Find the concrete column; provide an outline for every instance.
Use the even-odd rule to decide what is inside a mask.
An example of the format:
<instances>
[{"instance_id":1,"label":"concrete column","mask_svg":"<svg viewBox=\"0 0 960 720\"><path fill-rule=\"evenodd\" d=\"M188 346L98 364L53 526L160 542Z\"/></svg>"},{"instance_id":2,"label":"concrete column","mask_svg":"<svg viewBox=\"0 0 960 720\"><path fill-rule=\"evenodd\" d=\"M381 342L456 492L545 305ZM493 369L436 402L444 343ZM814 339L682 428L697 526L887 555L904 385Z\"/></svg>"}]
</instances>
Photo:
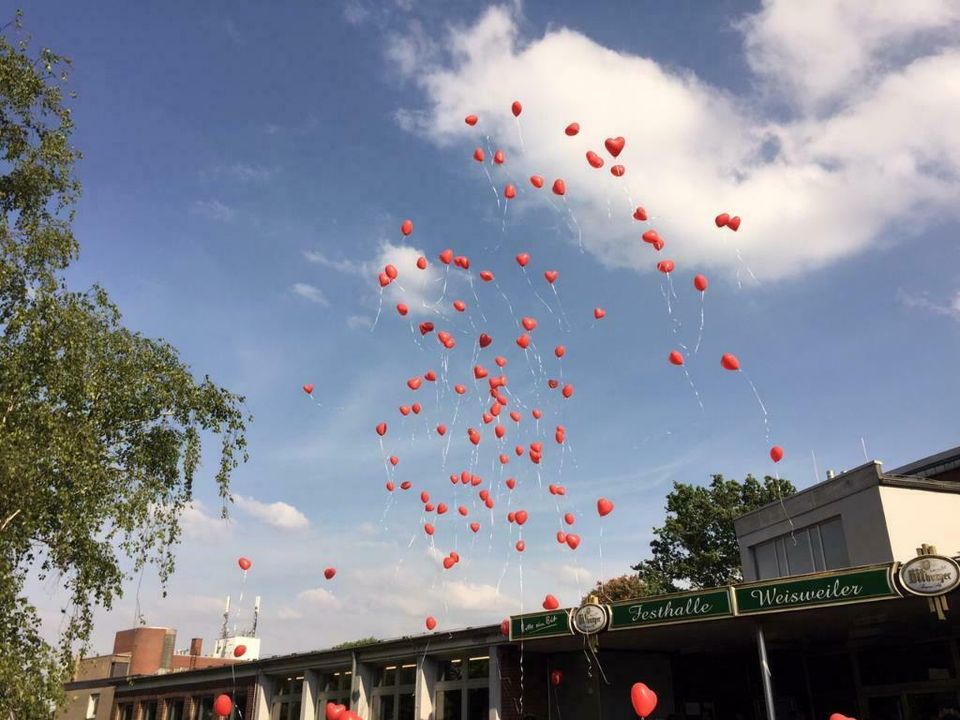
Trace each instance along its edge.
<instances>
[{"instance_id":1,"label":"concrete column","mask_svg":"<svg viewBox=\"0 0 960 720\"><path fill-rule=\"evenodd\" d=\"M434 720L436 711L434 705L437 670L437 662L435 658L424 655L417 667L415 694L415 717L419 720Z\"/></svg>"},{"instance_id":2,"label":"concrete column","mask_svg":"<svg viewBox=\"0 0 960 720\"><path fill-rule=\"evenodd\" d=\"M371 702L374 677L373 668L359 661L355 652L352 657L352 681L351 688L350 709L365 720L371 720Z\"/></svg>"},{"instance_id":3,"label":"concrete column","mask_svg":"<svg viewBox=\"0 0 960 720\"><path fill-rule=\"evenodd\" d=\"M501 680L499 650L499 646L490 646L489 651L489 711L488 720L500 720L502 715L501 710Z\"/></svg>"},{"instance_id":4,"label":"concrete column","mask_svg":"<svg viewBox=\"0 0 960 720\"><path fill-rule=\"evenodd\" d=\"M253 716L250 720L271 720L271 708L274 691L274 681L263 673L259 673L256 680Z\"/></svg>"},{"instance_id":5,"label":"concrete column","mask_svg":"<svg viewBox=\"0 0 960 720\"><path fill-rule=\"evenodd\" d=\"M316 720L316 708L318 695L319 675L316 671L306 670L304 672L301 702L301 709L300 720Z\"/></svg>"},{"instance_id":6,"label":"concrete column","mask_svg":"<svg viewBox=\"0 0 960 720\"><path fill-rule=\"evenodd\" d=\"M772 673L769 666L765 638L762 625L758 623L756 629L756 636L760 666L760 670L763 682L764 693L766 712L766 720L776 720L775 709L774 694L772 682Z\"/></svg>"}]
</instances>

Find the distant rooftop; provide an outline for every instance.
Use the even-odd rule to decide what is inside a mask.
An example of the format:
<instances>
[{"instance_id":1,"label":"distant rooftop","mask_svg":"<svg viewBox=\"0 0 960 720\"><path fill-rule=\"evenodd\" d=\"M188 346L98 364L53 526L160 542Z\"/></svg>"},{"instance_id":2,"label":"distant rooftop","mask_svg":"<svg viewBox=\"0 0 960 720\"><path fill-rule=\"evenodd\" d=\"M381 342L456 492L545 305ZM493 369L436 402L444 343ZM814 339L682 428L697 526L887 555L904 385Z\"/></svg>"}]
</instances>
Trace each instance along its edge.
<instances>
[{"instance_id":1,"label":"distant rooftop","mask_svg":"<svg viewBox=\"0 0 960 720\"><path fill-rule=\"evenodd\" d=\"M960 468L960 446L914 461L891 471L890 474L903 476L926 477L937 476L956 469Z\"/></svg>"}]
</instances>

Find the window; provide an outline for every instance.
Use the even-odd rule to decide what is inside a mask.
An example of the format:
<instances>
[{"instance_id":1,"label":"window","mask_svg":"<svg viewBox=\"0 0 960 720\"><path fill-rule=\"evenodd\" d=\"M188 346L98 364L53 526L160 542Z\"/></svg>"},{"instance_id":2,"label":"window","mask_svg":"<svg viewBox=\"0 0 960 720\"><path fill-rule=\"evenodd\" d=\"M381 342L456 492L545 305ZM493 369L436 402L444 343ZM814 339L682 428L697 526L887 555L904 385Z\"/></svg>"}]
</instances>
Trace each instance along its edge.
<instances>
[{"instance_id":1,"label":"window","mask_svg":"<svg viewBox=\"0 0 960 720\"><path fill-rule=\"evenodd\" d=\"M489 684L490 656L463 656L439 661L436 689L436 702L437 720L485 720L489 713Z\"/></svg>"},{"instance_id":2,"label":"window","mask_svg":"<svg viewBox=\"0 0 960 720\"><path fill-rule=\"evenodd\" d=\"M303 685L303 676L282 678L277 682L270 720L299 720L301 712L301 704Z\"/></svg>"},{"instance_id":3,"label":"window","mask_svg":"<svg viewBox=\"0 0 960 720\"><path fill-rule=\"evenodd\" d=\"M128 662L111 662L111 666L110 677L119 677L126 676L128 669Z\"/></svg>"},{"instance_id":4,"label":"window","mask_svg":"<svg viewBox=\"0 0 960 720\"><path fill-rule=\"evenodd\" d=\"M172 700L166 702L166 720L184 720L184 708L185 702L183 698L180 698Z\"/></svg>"},{"instance_id":5,"label":"window","mask_svg":"<svg viewBox=\"0 0 960 720\"><path fill-rule=\"evenodd\" d=\"M401 664L378 668L372 693L372 720L414 720L415 700L415 689L417 668L417 664Z\"/></svg>"},{"instance_id":6,"label":"window","mask_svg":"<svg viewBox=\"0 0 960 720\"><path fill-rule=\"evenodd\" d=\"M802 528L752 547L753 556L758 579L766 579L849 567L849 561L842 524L840 517L835 517L817 524Z\"/></svg>"},{"instance_id":7,"label":"window","mask_svg":"<svg viewBox=\"0 0 960 720\"><path fill-rule=\"evenodd\" d=\"M157 711L157 700L152 700L142 703L141 708L141 720L158 720Z\"/></svg>"},{"instance_id":8,"label":"window","mask_svg":"<svg viewBox=\"0 0 960 720\"><path fill-rule=\"evenodd\" d=\"M86 716L87 720L95 720L98 711L100 699L100 693L93 693L89 696Z\"/></svg>"},{"instance_id":9,"label":"window","mask_svg":"<svg viewBox=\"0 0 960 720\"><path fill-rule=\"evenodd\" d=\"M118 706L118 716L119 720L133 720L133 703L125 703Z\"/></svg>"},{"instance_id":10,"label":"window","mask_svg":"<svg viewBox=\"0 0 960 720\"><path fill-rule=\"evenodd\" d=\"M194 704L195 711L194 714L194 720L214 720L213 706L214 702L214 695L206 695L195 699Z\"/></svg>"},{"instance_id":11,"label":"window","mask_svg":"<svg viewBox=\"0 0 960 720\"><path fill-rule=\"evenodd\" d=\"M321 675L318 684L318 701L316 713L317 717L325 717L325 707L327 703L331 702L349 707L351 698L352 676L352 671L344 669L337 671L331 671Z\"/></svg>"}]
</instances>

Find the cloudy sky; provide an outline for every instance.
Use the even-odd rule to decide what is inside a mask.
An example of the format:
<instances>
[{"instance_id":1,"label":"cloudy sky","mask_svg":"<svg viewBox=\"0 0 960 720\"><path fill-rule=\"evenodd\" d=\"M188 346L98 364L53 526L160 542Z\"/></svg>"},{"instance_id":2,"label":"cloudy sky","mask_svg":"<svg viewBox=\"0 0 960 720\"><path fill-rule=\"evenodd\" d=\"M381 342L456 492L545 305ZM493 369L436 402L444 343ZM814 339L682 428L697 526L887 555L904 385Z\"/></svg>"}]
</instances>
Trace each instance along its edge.
<instances>
[{"instance_id":1,"label":"cloudy sky","mask_svg":"<svg viewBox=\"0 0 960 720\"><path fill-rule=\"evenodd\" d=\"M84 252L70 282L105 284L135 329L173 341L198 374L206 373L249 398L251 461L236 473L232 519L220 522L213 483L199 484L167 600L147 573L138 598L148 623L178 627L181 638L215 636L223 597L244 598L231 623L246 624L253 595L263 596L261 631L265 654L321 647L352 638L416 633L430 613L446 628L499 621L508 612L538 607L547 591L572 604L596 577L619 574L644 557L671 482L779 472L799 486L876 458L890 468L957 444L957 358L960 351L960 129L960 6L950 0L798 2L555 1L482 6L468 1L400 0L272 4L216 1L196 3L27 3L26 22L38 42L73 57L83 196L76 224ZM492 367L495 352L506 356L511 408L525 413L500 444L480 416L489 399L471 367ZM137 583L124 600L99 618L95 649L108 651L112 633L134 620ZM465 468L482 476L498 502L492 518L473 493L446 480ZM574 553L554 541L561 510L574 512L582 544ZM424 516L417 496L423 490L470 515ZM523 555L513 550L519 532L503 520L507 507L528 509ZM56 628L60 596L49 582L34 597ZM457 338L450 353L415 327L427 319ZM436 256L447 247L471 260L470 272L445 269ZM522 315L539 321L527 352L514 345ZM540 439L545 444L540 467L511 451ZM744 374L723 372L718 359L727 351L739 356ZM405 381L430 369L440 376L413 394ZM712 224L720 211L743 218L737 233ZM390 262L400 275L381 295L376 276ZM660 254L639 237L652 227L667 243ZM601 521L594 507L600 495L616 502L615 512ZM576 389L566 401L545 380L561 377ZM627 140L616 162L605 152L605 138ZM685 352L688 375L665 360L674 349ZM711 279L703 300L691 285L695 272ZM552 483L568 487L562 506L542 488ZM386 479L413 482L412 491L387 493ZM235 563L241 554L255 562L244 583ZM421 402L422 415L400 416L398 405ZM453 549L463 560L448 572L439 563ZM767 455L774 442L787 452L776 468ZM555 177L567 182L562 200L548 191ZM467 439L467 426L483 429L476 451ZM655 269L667 257L677 264L669 278ZM600 170L586 164L588 149L605 158ZM631 218L637 204L648 209L648 224ZM500 195L508 182L518 189L509 206ZM567 429L563 448L552 439L558 423ZM432 543L421 528L430 519L438 525ZM475 341L482 331L495 342L481 351ZM526 181L534 173L547 178L541 191ZM404 218L415 220L413 235L398 232ZM532 257L524 271L513 260L520 251ZM502 167L488 162L497 148L507 156ZM553 288L542 277L546 269L560 272ZM382 449L374 425L389 424Z\"/></svg>"}]
</instances>

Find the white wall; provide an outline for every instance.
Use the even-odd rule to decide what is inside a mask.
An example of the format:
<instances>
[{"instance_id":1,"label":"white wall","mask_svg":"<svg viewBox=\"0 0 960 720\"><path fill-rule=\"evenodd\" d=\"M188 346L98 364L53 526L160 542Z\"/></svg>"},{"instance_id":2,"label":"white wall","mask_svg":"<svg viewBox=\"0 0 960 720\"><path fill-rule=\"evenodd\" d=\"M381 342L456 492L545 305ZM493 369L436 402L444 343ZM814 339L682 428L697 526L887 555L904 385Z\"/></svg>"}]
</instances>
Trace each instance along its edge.
<instances>
[{"instance_id":1,"label":"white wall","mask_svg":"<svg viewBox=\"0 0 960 720\"><path fill-rule=\"evenodd\" d=\"M939 553L952 556L960 554L960 494L919 490L910 488L882 486L880 492L894 560L906 561L916 556L916 549L923 543L935 545Z\"/></svg>"}]
</instances>

